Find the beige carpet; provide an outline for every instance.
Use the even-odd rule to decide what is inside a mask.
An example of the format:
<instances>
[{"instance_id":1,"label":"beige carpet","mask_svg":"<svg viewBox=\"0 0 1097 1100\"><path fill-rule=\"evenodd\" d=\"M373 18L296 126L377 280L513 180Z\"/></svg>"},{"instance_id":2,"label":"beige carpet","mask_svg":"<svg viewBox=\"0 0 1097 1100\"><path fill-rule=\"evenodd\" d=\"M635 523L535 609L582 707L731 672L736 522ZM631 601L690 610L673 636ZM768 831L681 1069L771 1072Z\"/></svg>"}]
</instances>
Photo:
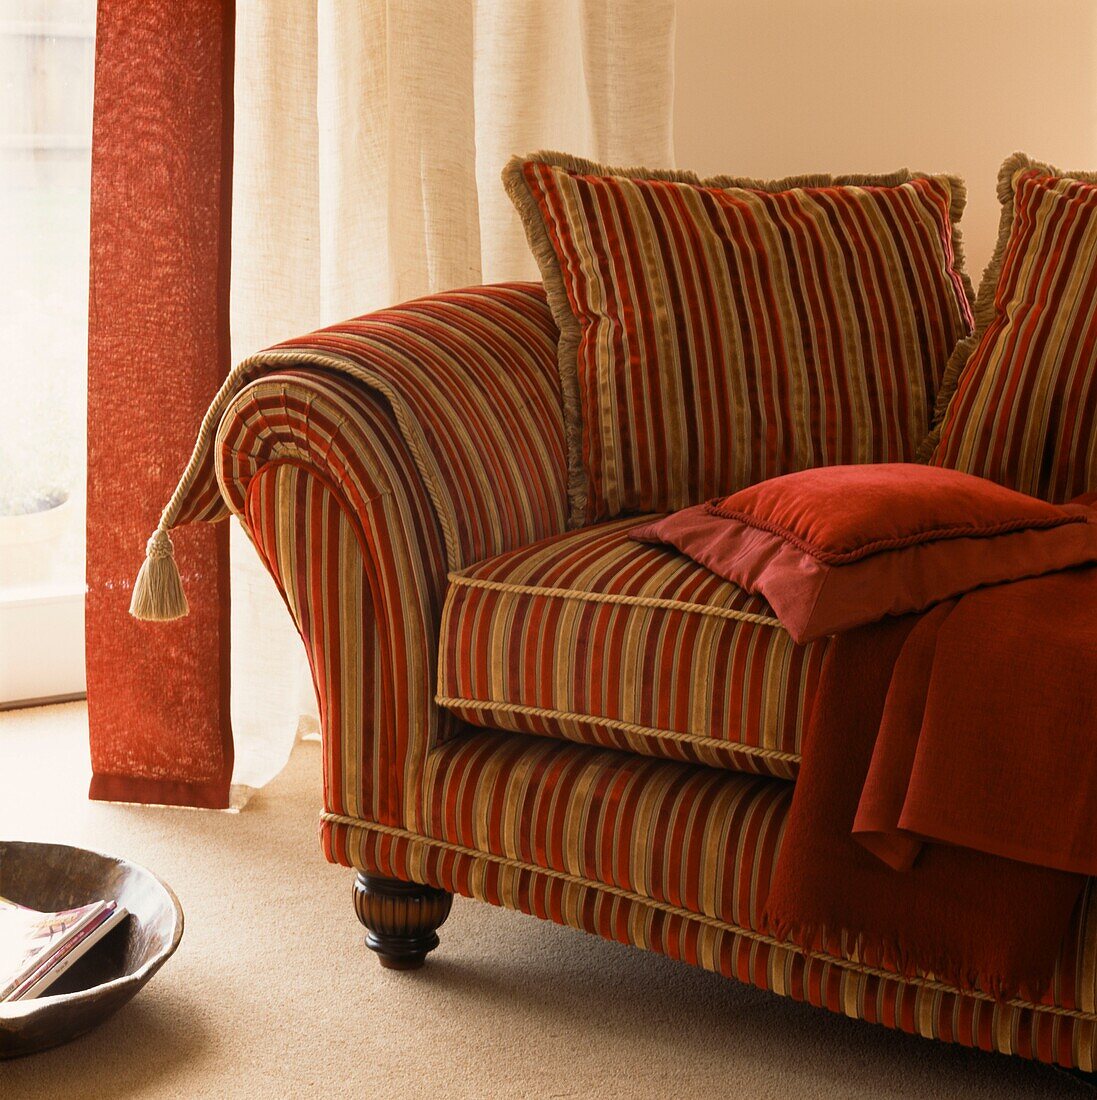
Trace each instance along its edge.
<instances>
[{"instance_id":1,"label":"beige carpet","mask_svg":"<svg viewBox=\"0 0 1097 1100\"><path fill-rule=\"evenodd\" d=\"M1048 1068L912 1038L824 1013L640 951L460 898L441 933L442 945L422 972L400 975L381 970L364 947L349 900L350 872L324 863L315 839L320 786L318 745L300 744L283 774L239 815L88 804L85 795L88 768L84 708L71 704L0 716L0 835L71 842L123 854L155 868L177 891L186 912L186 933L176 955L137 999L99 1030L57 1050L0 1065L0 1094L5 1100L78 1097L378 1097L820 1097L1047 1097L1092 1095L1087 1088Z\"/></svg>"}]
</instances>

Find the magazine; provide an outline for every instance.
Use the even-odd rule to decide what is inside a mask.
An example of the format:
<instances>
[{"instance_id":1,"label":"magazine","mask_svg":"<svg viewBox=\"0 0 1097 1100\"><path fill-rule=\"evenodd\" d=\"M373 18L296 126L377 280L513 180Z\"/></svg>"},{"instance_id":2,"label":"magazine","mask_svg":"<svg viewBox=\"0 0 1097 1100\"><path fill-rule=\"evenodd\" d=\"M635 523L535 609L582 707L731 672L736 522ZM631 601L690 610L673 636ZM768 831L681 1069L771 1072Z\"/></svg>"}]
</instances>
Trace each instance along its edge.
<instances>
[{"instance_id":1,"label":"magazine","mask_svg":"<svg viewBox=\"0 0 1097 1100\"><path fill-rule=\"evenodd\" d=\"M38 912L0 897L0 1001L30 999L42 993L125 917L126 910L113 901L101 901L59 912Z\"/></svg>"}]
</instances>

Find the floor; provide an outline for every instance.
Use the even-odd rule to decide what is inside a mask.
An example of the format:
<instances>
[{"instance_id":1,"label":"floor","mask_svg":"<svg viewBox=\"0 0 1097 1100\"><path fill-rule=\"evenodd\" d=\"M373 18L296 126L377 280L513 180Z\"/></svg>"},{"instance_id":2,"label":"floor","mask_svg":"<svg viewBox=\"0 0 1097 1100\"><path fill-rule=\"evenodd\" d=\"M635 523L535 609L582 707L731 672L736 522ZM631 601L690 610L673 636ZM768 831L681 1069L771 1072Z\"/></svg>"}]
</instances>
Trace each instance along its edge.
<instances>
[{"instance_id":1,"label":"floor","mask_svg":"<svg viewBox=\"0 0 1097 1100\"><path fill-rule=\"evenodd\" d=\"M383 971L368 955L350 905L350 872L325 864L318 850L319 752L317 744L298 744L285 771L238 815L92 804L87 801L86 713L82 703L0 715L0 836L73 842L126 855L155 869L176 889L186 912L187 928L178 953L134 1001L101 1029L54 1051L0 1065L0 1094L5 1100L113 1098L514 1097L930 1098L1038 1098L1094 1095L1086 1087L1049 1068L913 1038L815 1010L659 957L460 898L426 969L410 975Z\"/></svg>"}]
</instances>

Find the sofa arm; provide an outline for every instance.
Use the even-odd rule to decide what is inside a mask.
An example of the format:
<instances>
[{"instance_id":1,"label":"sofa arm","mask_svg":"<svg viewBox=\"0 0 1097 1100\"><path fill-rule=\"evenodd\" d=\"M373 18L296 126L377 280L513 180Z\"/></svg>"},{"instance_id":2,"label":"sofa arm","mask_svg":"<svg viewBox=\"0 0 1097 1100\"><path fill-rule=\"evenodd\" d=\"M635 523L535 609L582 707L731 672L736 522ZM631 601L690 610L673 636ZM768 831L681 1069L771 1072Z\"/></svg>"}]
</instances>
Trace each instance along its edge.
<instances>
[{"instance_id":1,"label":"sofa arm","mask_svg":"<svg viewBox=\"0 0 1097 1100\"><path fill-rule=\"evenodd\" d=\"M446 737L451 717L433 702L439 619L447 571L563 530L566 516L565 467L555 361L555 333L538 287L482 288L425 299L288 342L249 360L258 376L231 395L222 410L211 454L221 504L237 514L282 592L308 651L318 696L324 739L325 806L330 812L417 828L416 779L429 746ZM197 489L187 508L212 508Z\"/></svg>"},{"instance_id":2,"label":"sofa arm","mask_svg":"<svg viewBox=\"0 0 1097 1100\"><path fill-rule=\"evenodd\" d=\"M283 343L248 359L241 369L265 371L310 365L334 370L357 380L386 400L433 503L443 533L448 565L452 570L557 533L566 525L566 458L556 349L558 334L540 284L501 284L435 295L349 321Z\"/></svg>"},{"instance_id":3,"label":"sofa arm","mask_svg":"<svg viewBox=\"0 0 1097 1100\"><path fill-rule=\"evenodd\" d=\"M305 646L317 696L322 734L324 805L327 811L390 824L404 824L404 791L411 789L426 750L445 736L450 717L432 702L437 628L444 589L445 559L441 530L421 478L392 415L382 400L352 381L321 370L277 372L247 385L229 404L216 435L218 477L226 503L238 517L282 595Z\"/></svg>"},{"instance_id":4,"label":"sofa arm","mask_svg":"<svg viewBox=\"0 0 1097 1100\"><path fill-rule=\"evenodd\" d=\"M230 401L250 382L274 371L313 365L352 377L387 401L432 500L444 533L449 568L455 569L558 532L566 522L566 457L556 348L559 335L540 284L514 283L471 288L429 296L292 339L249 357L233 370L211 403L200 427L194 450L149 544L157 558L171 558L169 530L184 524L223 519L229 512L220 494L213 463L213 437ZM162 613L133 611L141 619L172 618L187 613L181 597L177 607Z\"/></svg>"}]
</instances>

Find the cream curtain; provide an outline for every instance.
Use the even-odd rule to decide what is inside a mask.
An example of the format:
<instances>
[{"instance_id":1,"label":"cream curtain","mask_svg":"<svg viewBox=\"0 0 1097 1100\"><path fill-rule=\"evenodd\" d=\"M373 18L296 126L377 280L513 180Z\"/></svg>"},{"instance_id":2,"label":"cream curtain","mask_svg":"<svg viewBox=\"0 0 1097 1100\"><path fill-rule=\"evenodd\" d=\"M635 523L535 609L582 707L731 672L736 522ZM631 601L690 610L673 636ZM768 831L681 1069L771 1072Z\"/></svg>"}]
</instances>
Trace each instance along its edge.
<instances>
[{"instance_id":1,"label":"cream curtain","mask_svg":"<svg viewBox=\"0 0 1097 1100\"><path fill-rule=\"evenodd\" d=\"M502 166L512 153L555 147L611 163L672 166L674 0L237 0L232 297L233 360L282 338L428 292L483 282L538 277L521 228L498 179ZM302 648L279 597L242 532L234 529L232 549L232 715L237 757L234 783L243 788L260 787L281 769L296 735L316 730L315 701Z\"/></svg>"}]
</instances>

